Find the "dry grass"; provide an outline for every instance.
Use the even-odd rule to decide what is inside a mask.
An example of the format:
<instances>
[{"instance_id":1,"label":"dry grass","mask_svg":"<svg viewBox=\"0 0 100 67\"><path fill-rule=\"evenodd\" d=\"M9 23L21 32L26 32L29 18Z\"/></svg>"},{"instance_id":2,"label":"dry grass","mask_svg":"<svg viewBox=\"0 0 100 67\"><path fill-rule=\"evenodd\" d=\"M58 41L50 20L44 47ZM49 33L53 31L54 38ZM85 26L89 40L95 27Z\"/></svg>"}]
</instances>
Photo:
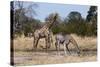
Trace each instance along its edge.
<instances>
[{"instance_id":1,"label":"dry grass","mask_svg":"<svg viewBox=\"0 0 100 67\"><path fill-rule=\"evenodd\" d=\"M81 48L79 49L96 49L97 47L97 38L95 37L85 37L83 38L78 36L74 34L71 34L72 37L73 35L73 37L76 41L77 42L79 47ZM14 41L14 49L17 50L29 50L33 48L33 40L35 39L27 37L23 38L25 37L19 37L21 38L16 38ZM39 49L40 45L45 46L45 39L40 39L39 44L38 42L38 47ZM54 44L55 40L53 37L53 41L54 41L52 46L51 44L51 50L52 48L55 49L55 48ZM68 46L73 48L74 46L71 44Z\"/></svg>"},{"instance_id":2,"label":"dry grass","mask_svg":"<svg viewBox=\"0 0 100 67\"><path fill-rule=\"evenodd\" d=\"M56 51L52 51L47 53L40 48L40 44L41 45L45 46L45 42L44 39L41 39L38 44L38 49L40 49L43 51L34 52L30 50L33 48L33 38L24 37L16 38L14 41L14 45L13 43L14 47L14 50L16 50L14 53L14 59L15 65L23 65L38 64L53 64L58 63L73 62L79 62L92 61L96 61L97 56L96 52L97 53L96 51L97 47L97 38L95 37L85 37L83 38L78 36L74 34L72 34L70 35L74 37L73 38L77 41L78 45L81 50L86 50L82 52L80 56L73 55L67 56L66 57L62 51L61 50L62 55L60 56L57 55L56 53L57 53ZM72 49L73 51L74 47L71 43L69 46L71 51ZM54 44L53 44L50 49L52 50L56 48L55 47ZM54 41L55 43L55 40Z\"/></svg>"},{"instance_id":3,"label":"dry grass","mask_svg":"<svg viewBox=\"0 0 100 67\"><path fill-rule=\"evenodd\" d=\"M74 38L77 42L81 50L82 49L87 49L92 50L93 48L93 50L97 49L97 38L95 37L85 37L83 38L78 36L74 34L70 35L74 37Z\"/></svg>"}]
</instances>

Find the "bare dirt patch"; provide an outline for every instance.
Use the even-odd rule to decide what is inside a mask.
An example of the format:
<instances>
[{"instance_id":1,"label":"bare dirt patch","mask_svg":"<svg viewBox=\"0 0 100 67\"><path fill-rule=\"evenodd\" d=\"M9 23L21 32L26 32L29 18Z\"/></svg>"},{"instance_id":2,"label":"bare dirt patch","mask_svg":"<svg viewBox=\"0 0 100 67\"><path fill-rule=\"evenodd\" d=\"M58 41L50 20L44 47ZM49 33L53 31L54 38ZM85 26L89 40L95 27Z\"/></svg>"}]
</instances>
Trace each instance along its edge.
<instances>
[{"instance_id":1,"label":"bare dirt patch","mask_svg":"<svg viewBox=\"0 0 100 67\"><path fill-rule=\"evenodd\" d=\"M38 50L36 52L32 51L33 45L33 40L34 40L33 38L23 37L18 38L14 39L13 43L14 47L14 64L17 65L31 65L46 64L52 64L63 63L78 62L83 62L96 61L97 59L97 38L95 37L80 37L74 34L71 34L78 44L79 48L81 49L81 53L80 56L77 56L74 46L71 44L70 43L69 48L72 54L70 55L67 54L66 56L63 51L63 46L61 46L61 50L60 51L61 55L60 56L58 55L56 50L55 49L54 42L52 46L51 44L51 47L47 53L45 50L44 50L40 48L40 45L45 46L45 40L43 39L40 40L38 44ZM53 38L54 40L53 41L55 42L55 39Z\"/></svg>"},{"instance_id":2,"label":"bare dirt patch","mask_svg":"<svg viewBox=\"0 0 100 67\"><path fill-rule=\"evenodd\" d=\"M76 52L71 51L71 55L67 55L69 54L65 55L63 51L60 51L61 54L59 55L58 56L57 51L52 51L48 52L42 51L44 52L38 51L36 52L32 51L26 52L28 51L22 52L24 51L16 51L14 55L14 59L15 63L14 61L15 65L31 65L46 64L52 64L63 63L78 62L83 62L96 61L97 59L96 60L97 55L96 51L82 51L80 55L81 56L76 56L78 55L74 53Z\"/></svg>"}]
</instances>

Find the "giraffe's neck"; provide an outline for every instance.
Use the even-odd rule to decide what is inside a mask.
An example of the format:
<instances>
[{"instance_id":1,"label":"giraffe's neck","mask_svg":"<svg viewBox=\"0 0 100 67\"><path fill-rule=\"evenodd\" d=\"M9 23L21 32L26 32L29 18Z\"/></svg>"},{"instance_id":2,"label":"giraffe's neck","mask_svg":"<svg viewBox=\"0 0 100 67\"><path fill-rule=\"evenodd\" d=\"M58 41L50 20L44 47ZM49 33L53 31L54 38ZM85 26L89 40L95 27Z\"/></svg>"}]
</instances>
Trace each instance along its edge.
<instances>
[{"instance_id":1,"label":"giraffe's neck","mask_svg":"<svg viewBox=\"0 0 100 67\"><path fill-rule=\"evenodd\" d=\"M49 22L46 26L49 30L53 25L56 20L55 18Z\"/></svg>"},{"instance_id":2,"label":"giraffe's neck","mask_svg":"<svg viewBox=\"0 0 100 67\"><path fill-rule=\"evenodd\" d=\"M49 30L52 26L56 20L56 17L58 16L54 16L54 18L48 23L41 28L43 30Z\"/></svg>"}]
</instances>

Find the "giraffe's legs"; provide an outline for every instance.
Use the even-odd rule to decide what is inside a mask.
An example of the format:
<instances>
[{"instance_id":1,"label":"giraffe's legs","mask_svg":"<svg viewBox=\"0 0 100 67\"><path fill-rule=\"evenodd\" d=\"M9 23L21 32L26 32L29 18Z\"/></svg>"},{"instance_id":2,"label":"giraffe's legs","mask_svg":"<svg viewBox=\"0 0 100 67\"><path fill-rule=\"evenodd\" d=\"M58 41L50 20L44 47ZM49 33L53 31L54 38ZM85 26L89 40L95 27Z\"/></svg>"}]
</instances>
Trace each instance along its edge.
<instances>
[{"instance_id":1,"label":"giraffe's legs","mask_svg":"<svg viewBox=\"0 0 100 67\"><path fill-rule=\"evenodd\" d=\"M66 44L64 42L64 50L65 56L67 54L66 51Z\"/></svg>"},{"instance_id":2,"label":"giraffe's legs","mask_svg":"<svg viewBox=\"0 0 100 67\"><path fill-rule=\"evenodd\" d=\"M50 48L50 41L51 43L50 38L50 34L47 34L45 38L46 44L46 48Z\"/></svg>"},{"instance_id":3,"label":"giraffe's legs","mask_svg":"<svg viewBox=\"0 0 100 67\"><path fill-rule=\"evenodd\" d=\"M50 45L53 45L53 33L51 31L49 36L51 37L49 37L50 41Z\"/></svg>"},{"instance_id":4,"label":"giraffe's legs","mask_svg":"<svg viewBox=\"0 0 100 67\"><path fill-rule=\"evenodd\" d=\"M34 42L33 46L34 44L34 49L36 50L38 44L39 38L34 38Z\"/></svg>"},{"instance_id":5,"label":"giraffe's legs","mask_svg":"<svg viewBox=\"0 0 100 67\"><path fill-rule=\"evenodd\" d=\"M57 42L55 42L55 45L57 51Z\"/></svg>"},{"instance_id":6,"label":"giraffe's legs","mask_svg":"<svg viewBox=\"0 0 100 67\"><path fill-rule=\"evenodd\" d=\"M60 55L60 51L59 53L60 49L60 44L61 43L57 42L56 43L57 54Z\"/></svg>"},{"instance_id":7,"label":"giraffe's legs","mask_svg":"<svg viewBox=\"0 0 100 67\"><path fill-rule=\"evenodd\" d=\"M50 35L50 33L47 38L47 43L48 41L47 48L50 48L51 44Z\"/></svg>"},{"instance_id":8,"label":"giraffe's legs","mask_svg":"<svg viewBox=\"0 0 100 67\"><path fill-rule=\"evenodd\" d=\"M69 41L66 45L66 48L69 54L70 55L71 55L70 51L68 47L68 46L70 42Z\"/></svg>"},{"instance_id":9,"label":"giraffe's legs","mask_svg":"<svg viewBox=\"0 0 100 67\"><path fill-rule=\"evenodd\" d=\"M48 37L45 38L46 44L46 50L47 52L49 47L50 49L50 42Z\"/></svg>"}]
</instances>

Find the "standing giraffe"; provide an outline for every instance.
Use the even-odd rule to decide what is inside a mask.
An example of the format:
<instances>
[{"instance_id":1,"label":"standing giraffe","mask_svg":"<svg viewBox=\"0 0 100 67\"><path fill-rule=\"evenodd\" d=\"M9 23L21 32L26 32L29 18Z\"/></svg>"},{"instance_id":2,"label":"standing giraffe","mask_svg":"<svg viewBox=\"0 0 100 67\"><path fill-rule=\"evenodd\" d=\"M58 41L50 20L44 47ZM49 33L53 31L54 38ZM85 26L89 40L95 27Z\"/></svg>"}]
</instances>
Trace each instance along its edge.
<instances>
[{"instance_id":1,"label":"standing giraffe","mask_svg":"<svg viewBox=\"0 0 100 67\"><path fill-rule=\"evenodd\" d=\"M58 15L59 14L55 13L51 21L47 22L47 24L45 24L42 28L35 30L34 35L34 44L33 45L36 50L38 43L39 39L44 38L45 38L46 45L46 49L50 48L50 37L51 33L50 35L50 29L56 20Z\"/></svg>"}]
</instances>

